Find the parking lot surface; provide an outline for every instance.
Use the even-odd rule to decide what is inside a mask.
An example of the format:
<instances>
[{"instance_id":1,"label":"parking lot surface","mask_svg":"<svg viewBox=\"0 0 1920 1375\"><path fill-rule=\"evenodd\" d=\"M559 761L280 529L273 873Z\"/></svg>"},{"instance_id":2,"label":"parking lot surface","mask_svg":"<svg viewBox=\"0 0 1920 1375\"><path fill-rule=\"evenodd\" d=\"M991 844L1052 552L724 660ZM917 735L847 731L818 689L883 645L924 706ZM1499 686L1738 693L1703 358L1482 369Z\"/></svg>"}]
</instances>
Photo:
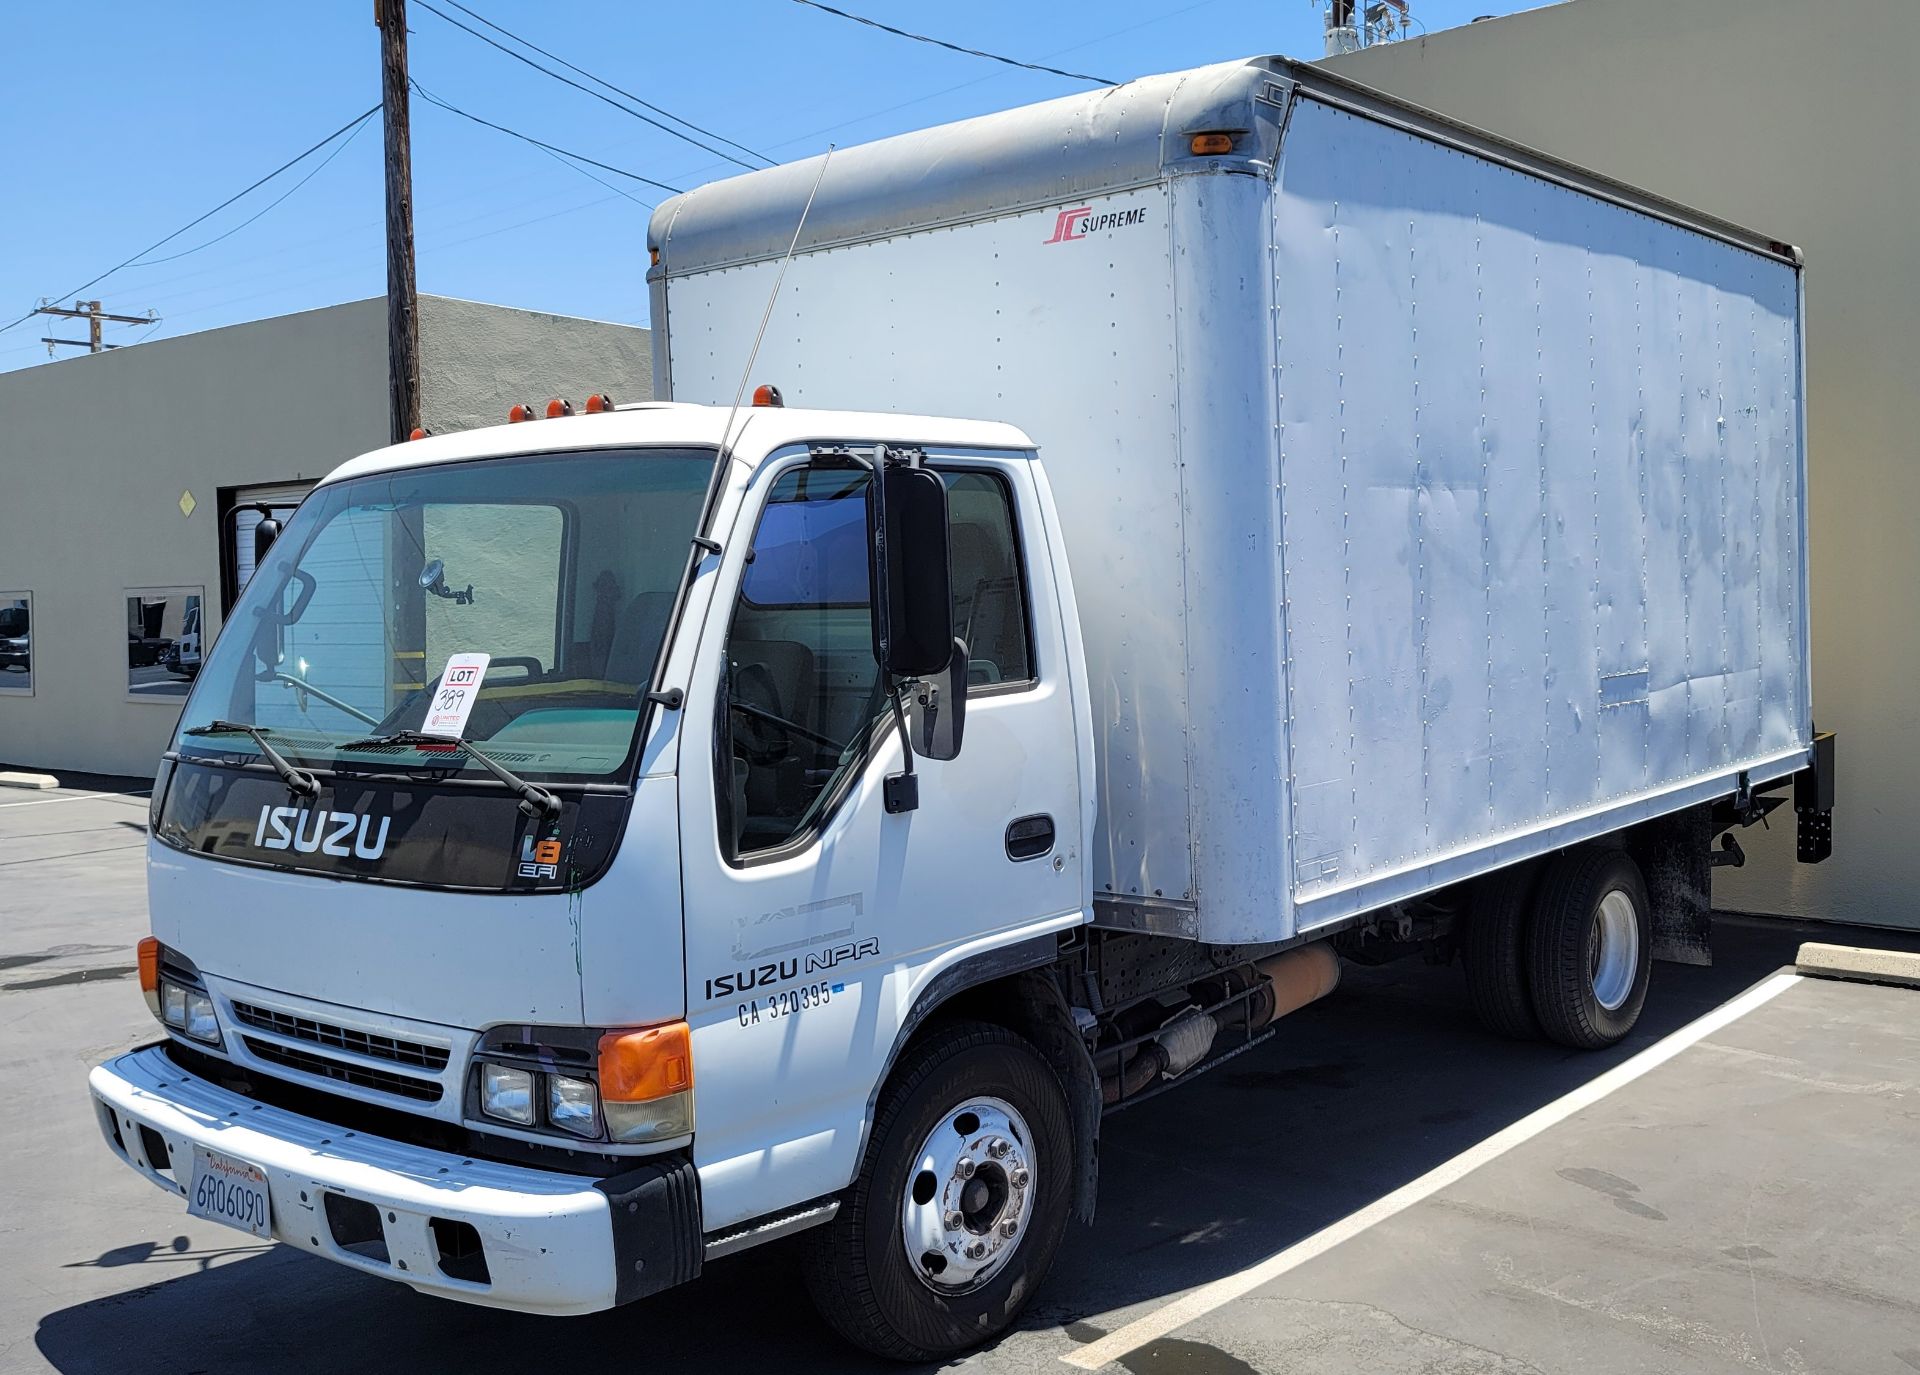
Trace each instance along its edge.
<instances>
[{"instance_id":1,"label":"parking lot surface","mask_svg":"<svg viewBox=\"0 0 1920 1375\"><path fill-rule=\"evenodd\" d=\"M1768 982L1805 938L1919 949L1915 936L1721 917L1712 969L1658 965L1645 1016L1629 1043L1598 1056L1493 1040L1471 1023L1458 970L1412 962L1349 971L1339 993L1283 1023L1275 1037L1197 1082L1110 1118L1104 1130L1099 1220L1074 1239L1017 1332L959 1364L970 1371L1069 1374L1091 1353L1128 1372L1543 1371L1920 1372L1920 991L1811 980ZM690 1287L587 1319L535 1319L446 1303L185 1216L182 1205L117 1164L97 1135L83 1082L91 1064L155 1035L134 981L133 943L146 929L142 860L146 799L100 787L0 795L0 1161L0 1370L193 1372L586 1368L804 1373L888 1368L842 1346L811 1313L786 1244L718 1262ZM1666 1038L1743 998L1709 1034ZM1602 1078L1663 1044L1656 1067ZM1300 1244L1360 1213L1324 1250Z\"/></svg>"}]
</instances>

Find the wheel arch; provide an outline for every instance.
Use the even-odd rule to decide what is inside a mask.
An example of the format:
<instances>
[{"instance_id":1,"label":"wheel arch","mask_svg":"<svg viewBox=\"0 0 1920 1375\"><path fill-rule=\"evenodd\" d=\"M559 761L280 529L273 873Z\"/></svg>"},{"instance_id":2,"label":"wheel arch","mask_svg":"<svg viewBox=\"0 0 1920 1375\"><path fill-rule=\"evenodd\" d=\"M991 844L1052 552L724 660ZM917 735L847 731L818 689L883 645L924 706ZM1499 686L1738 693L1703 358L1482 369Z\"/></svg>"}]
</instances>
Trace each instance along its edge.
<instances>
[{"instance_id":1,"label":"wheel arch","mask_svg":"<svg viewBox=\"0 0 1920 1375\"><path fill-rule=\"evenodd\" d=\"M921 989L896 1033L886 1061L869 1094L854 1171L855 1177L864 1169L880 1095L887 1088L906 1049L936 1030L954 1021L979 1021L1002 1027L1030 1042L1057 1074L1067 1100L1075 1165L1072 1212L1083 1224L1092 1222L1097 1190L1098 1133L1102 1112L1098 1076L1072 1010L1050 971L1059 951L1057 937L1047 934L970 956L941 971Z\"/></svg>"}]
</instances>

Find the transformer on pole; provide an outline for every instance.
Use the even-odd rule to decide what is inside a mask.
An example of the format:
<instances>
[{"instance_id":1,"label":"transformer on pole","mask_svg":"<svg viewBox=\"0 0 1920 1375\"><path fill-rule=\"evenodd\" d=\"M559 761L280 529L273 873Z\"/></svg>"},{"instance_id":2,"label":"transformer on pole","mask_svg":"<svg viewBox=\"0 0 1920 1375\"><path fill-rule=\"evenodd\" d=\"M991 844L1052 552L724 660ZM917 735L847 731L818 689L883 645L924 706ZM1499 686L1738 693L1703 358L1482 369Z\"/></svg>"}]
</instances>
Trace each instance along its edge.
<instances>
[{"instance_id":1,"label":"transformer on pole","mask_svg":"<svg viewBox=\"0 0 1920 1375\"><path fill-rule=\"evenodd\" d=\"M1406 36L1412 22L1409 0L1315 0L1325 7L1325 55L1333 56L1356 51L1378 43L1395 41Z\"/></svg>"}]
</instances>

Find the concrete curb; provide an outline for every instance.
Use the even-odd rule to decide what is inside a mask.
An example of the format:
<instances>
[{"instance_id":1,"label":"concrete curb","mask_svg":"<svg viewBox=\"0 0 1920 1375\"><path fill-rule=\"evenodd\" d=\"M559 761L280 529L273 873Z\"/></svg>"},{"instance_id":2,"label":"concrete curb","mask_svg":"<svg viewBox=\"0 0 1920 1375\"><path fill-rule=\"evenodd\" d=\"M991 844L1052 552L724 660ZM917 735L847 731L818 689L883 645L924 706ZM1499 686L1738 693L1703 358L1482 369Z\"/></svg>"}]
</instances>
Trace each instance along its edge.
<instances>
[{"instance_id":1,"label":"concrete curb","mask_svg":"<svg viewBox=\"0 0 1920 1375\"><path fill-rule=\"evenodd\" d=\"M1801 945L1795 965L1800 974L1815 977L1864 981L1920 988L1920 954L1887 950L1814 943Z\"/></svg>"},{"instance_id":2,"label":"concrete curb","mask_svg":"<svg viewBox=\"0 0 1920 1375\"><path fill-rule=\"evenodd\" d=\"M50 790L59 787L58 779L51 775L24 772L0 771L0 787L4 787L35 790Z\"/></svg>"}]
</instances>

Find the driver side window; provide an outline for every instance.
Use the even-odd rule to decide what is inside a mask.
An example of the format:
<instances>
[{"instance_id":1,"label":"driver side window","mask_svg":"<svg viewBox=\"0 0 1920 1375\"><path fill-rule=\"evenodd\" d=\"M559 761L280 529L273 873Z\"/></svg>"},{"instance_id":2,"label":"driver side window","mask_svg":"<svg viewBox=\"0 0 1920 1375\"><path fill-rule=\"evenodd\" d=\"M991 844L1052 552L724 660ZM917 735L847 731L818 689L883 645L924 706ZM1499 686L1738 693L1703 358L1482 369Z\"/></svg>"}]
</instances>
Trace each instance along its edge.
<instances>
[{"instance_id":1,"label":"driver side window","mask_svg":"<svg viewBox=\"0 0 1920 1375\"><path fill-rule=\"evenodd\" d=\"M872 646L866 537L865 472L802 468L778 478L762 513L727 640L726 693L720 723L720 812L735 856L777 847L809 831L843 780L865 757L870 726L886 707Z\"/></svg>"}]
</instances>

